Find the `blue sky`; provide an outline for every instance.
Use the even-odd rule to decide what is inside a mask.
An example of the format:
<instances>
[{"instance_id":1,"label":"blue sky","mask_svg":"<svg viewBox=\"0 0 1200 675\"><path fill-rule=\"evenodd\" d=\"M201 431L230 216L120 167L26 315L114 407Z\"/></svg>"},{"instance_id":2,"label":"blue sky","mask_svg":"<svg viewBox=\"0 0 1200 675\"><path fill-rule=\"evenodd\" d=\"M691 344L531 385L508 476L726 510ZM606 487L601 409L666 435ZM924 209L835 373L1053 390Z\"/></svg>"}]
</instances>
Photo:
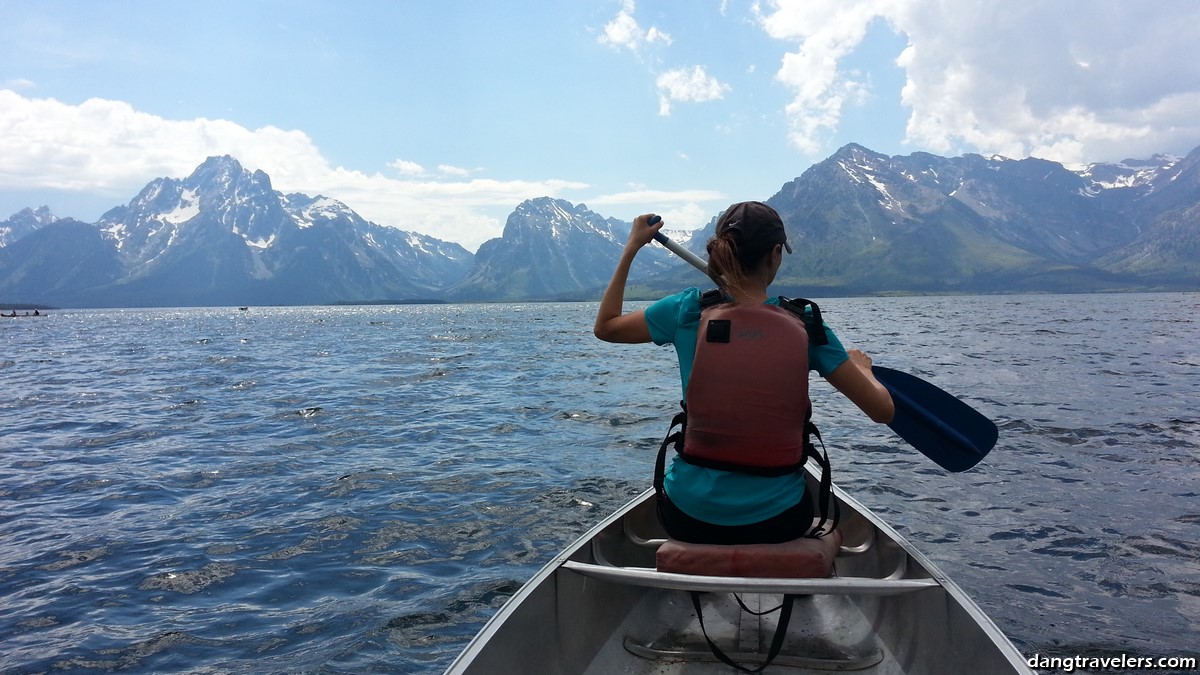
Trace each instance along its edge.
<instances>
[{"instance_id":1,"label":"blue sky","mask_svg":"<svg viewBox=\"0 0 1200 675\"><path fill-rule=\"evenodd\" d=\"M56 214L92 221L158 176L184 177L209 155L228 154L271 175L276 189L338 198L372 221L476 247L501 233L506 216L524 199L549 195L585 204L602 215L628 220L641 212L658 211L674 229L698 228L732 201L765 198L849 141L891 155L917 152L1043 157L1072 164L1191 151L1200 142L1200 4L1190 0L1014 2L1010 0L695 0L327 1L301 0L178 1L0 0L0 219L28 206L49 205Z\"/></svg>"}]
</instances>

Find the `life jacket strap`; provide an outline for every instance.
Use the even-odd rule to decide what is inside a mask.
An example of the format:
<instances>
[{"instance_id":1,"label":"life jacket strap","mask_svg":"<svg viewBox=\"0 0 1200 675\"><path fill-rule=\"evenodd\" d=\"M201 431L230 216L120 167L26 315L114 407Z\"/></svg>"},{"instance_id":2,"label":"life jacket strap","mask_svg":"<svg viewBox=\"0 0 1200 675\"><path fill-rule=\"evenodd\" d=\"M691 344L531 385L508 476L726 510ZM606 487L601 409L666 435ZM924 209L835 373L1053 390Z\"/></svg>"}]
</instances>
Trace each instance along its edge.
<instances>
[{"instance_id":1,"label":"life jacket strap","mask_svg":"<svg viewBox=\"0 0 1200 675\"><path fill-rule=\"evenodd\" d=\"M686 427L686 403L682 400L680 403L682 410L672 418L668 431L661 444L656 459L653 482L657 499L661 502L665 496L664 484L666 453L668 447L673 447L678 454L682 452ZM671 432L676 426L680 426L679 431Z\"/></svg>"},{"instance_id":2,"label":"life jacket strap","mask_svg":"<svg viewBox=\"0 0 1200 675\"><path fill-rule=\"evenodd\" d=\"M799 318L803 323L811 345L828 345L828 339L825 331L822 314L820 308L816 302L803 298L790 298L779 296L779 305ZM700 306L702 310L730 301L723 291L717 288L700 292Z\"/></svg>"},{"instance_id":3,"label":"life jacket strap","mask_svg":"<svg viewBox=\"0 0 1200 675\"><path fill-rule=\"evenodd\" d=\"M700 294L700 306L701 310L730 301L720 289L715 288L704 291Z\"/></svg>"},{"instance_id":4,"label":"life jacket strap","mask_svg":"<svg viewBox=\"0 0 1200 675\"><path fill-rule=\"evenodd\" d=\"M816 525L804 536L809 537L821 537L836 529L840 520L840 507L832 492L831 463L819 431L811 421L806 421L806 437L811 438L815 437L821 445L820 453L810 440L806 440L805 459L812 459L818 463L821 468L820 477L818 485L817 508L820 518Z\"/></svg>"},{"instance_id":5,"label":"life jacket strap","mask_svg":"<svg viewBox=\"0 0 1200 675\"><path fill-rule=\"evenodd\" d=\"M779 300L780 306L800 318L805 328L810 344L819 346L828 344L828 339L825 330L821 311L816 302L802 298L789 299L780 295ZM805 311L806 307L810 307L812 311Z\"/></svg>"}]
</instances>

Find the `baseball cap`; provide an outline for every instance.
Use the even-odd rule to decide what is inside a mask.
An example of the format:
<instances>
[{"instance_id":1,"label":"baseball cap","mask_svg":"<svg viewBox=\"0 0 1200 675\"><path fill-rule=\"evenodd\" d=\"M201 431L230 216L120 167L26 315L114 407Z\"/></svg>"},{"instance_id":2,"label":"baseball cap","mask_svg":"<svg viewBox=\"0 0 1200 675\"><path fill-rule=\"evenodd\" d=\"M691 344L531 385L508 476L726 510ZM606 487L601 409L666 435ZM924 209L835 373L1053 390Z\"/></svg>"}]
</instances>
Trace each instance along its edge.
<instances>
[{"instance_id":1,"label":"baseball cap","mask_svg":"<svg viewBox=\"0 0 1200 675\"><path fill-rule=\"evenodd\" d=\"M716 228L716 235L720 236L729 230L738 231L738 246L747 253L764 252L776 244L782 244L788 253L792 253L792 249L788 243L784 224L780 216L773 208L762 202L756 201L734 203L719 217Z\"/></svg>"}]
</instances>

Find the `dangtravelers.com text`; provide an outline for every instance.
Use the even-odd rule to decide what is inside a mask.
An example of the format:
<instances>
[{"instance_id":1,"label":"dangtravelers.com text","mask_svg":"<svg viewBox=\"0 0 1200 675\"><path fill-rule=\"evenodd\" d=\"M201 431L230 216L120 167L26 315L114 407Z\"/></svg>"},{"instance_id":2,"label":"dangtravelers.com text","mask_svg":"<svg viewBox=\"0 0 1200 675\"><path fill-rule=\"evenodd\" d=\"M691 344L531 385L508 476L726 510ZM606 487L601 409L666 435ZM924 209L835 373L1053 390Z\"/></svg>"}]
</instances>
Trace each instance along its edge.
<instances>
[{"instance_id":1,"label":"dangtravelers.com text","mask_svg":"<svg viewBox=\"0 0 1200 675\"><path fill-rule=\"evenodd\" d=\"M1043 656L1035 654L1026 660L1028 666L1037 670L1058 671L1070 673L1078 670L1085 671L1122 670L1197 670L1197 657L1152 657L1120 655L1103 657L1073 656Z\"/></svg>"}]
</instances>

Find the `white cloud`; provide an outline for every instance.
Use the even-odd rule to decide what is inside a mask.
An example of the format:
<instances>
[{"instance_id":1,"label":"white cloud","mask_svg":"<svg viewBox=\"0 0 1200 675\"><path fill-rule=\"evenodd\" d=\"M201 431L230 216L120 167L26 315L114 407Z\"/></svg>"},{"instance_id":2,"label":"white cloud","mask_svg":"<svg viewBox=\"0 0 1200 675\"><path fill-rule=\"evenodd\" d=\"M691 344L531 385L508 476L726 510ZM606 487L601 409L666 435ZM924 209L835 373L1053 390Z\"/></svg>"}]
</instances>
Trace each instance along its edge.
<instances>
[{"instance_id":1,"label":"white cloud","mask_svg":"<svg viewBox=\"0 0 1200 675\"><path fill-rule=\"evenodd\" d=\"M789 140L795 147L809 154L816 154L822 149L824 138L838 126L844 107L861 92L865 85L839 69L840 61L856 49L865 36L870 21L877 16L876 3L869 0L852 0L840 2L778 0L771 3L775 11L760 18L766 33L776 39L799 42L797 51L786 53L776 79L793 92L793 99L786 108L789 124Z\"/></svg>"},{"instance_id":2,"label":"white cloud","mask_svg":"<svg viewBox=\"0 0 1200 675\"><path fill-rule=\"evenodd\" d=\"M635 0L623 0L622 9L615 18L606 25L598 39L599 43L627 49L637 53L644 43L662 42L668 44L672 42L671 35L654 26L644 31L633 16L635 9Z\"/></svg>"},{"instance_id":3,"label":"white cloud","mask_svg":"<svg viewBox=\"0 0 1200 675\"><path fill-rule=\"evenodd\" d=\"M402 176L406 178L414 178L425 177L432 174L422 164L407 160L397 159L387 164ZM465 178L471 175L472 170L447 164L438 164L437 169L437 174L443 177Z\"/></svg>"},{"instance_id":4,"label":"white cloud","mask_svg":"<svg viewBox=\"0 0 1200 675\"><path fill-rule=\"evenodd\" d=\"M792 145L815 154L839 124L844 110L862 96L868 85L846 69L843 60L861 46L872 22L881 21L909 41L896 59L907 80L901 92L873 92L877 95L897 94L909 113L906 142L942 153L974 151L1020 157L1034 155L1071 163L1145 155L1155 151L1187 151L1200 142L1200 62L1186 57L1200 38L1200 4L1186 0L1139 3L1114 2L1013 4L1007 0L984 0L974 3L921 0L773 0L759 15L760 24L770 37L795 43L796 49L786 54L776 77L794 95L787 108Z\"/></svg>"},{"instance_id":5,"label":"white cloud","mask_svg":"<svg viewBox=\"0 0 1200 675\"><path fill-rule=\"evenodd\" d=\"M693 230L705 226L713 216L728 204L728 197L720 191L706 190L652 190L639 185L625 192L602 195L586 199L588 207L602 207L622 212L618 217L630 220L642 213L656 213L662 216L668 227L673 230Z\"/></svg>"},{"instance_id":6,"label":"white cloud","mask_svg":"<svg viewBox=\"0 0 1200 675\"><path fill-rule=\"evenodd\" d=\"M401 159L397 159L387 165L395 169L403 176L421 176L426 174L426 169L419 163Z\"/></svg>"},{"instance_id":7,"label":"white cloud","mask_svg":"<svg viewBox=\"0 0 1200 675\"><path fill-rule=\"evenodd\" d=\"M269 175L276 190L320 194L341 200L369 220L463 244L470 249L501 233L502 223L496 214L507 214L522 200L542 196L558 196L589 187L586 183L557 179L535 180L456 179L469 173L450 165L439 166L443 180L413 180L425 172L418 163L397 159L388 165L411 178L398 179L330 165L306 133L268 126L253 131L227 120L169 120L136 110L125 102L93 98L74 106L51 99L31 99L9 90L0 90L0 183L8 190L49 189L129 197L153 178L188 176L207 156L229 154L251 169L261 169Z\"/></svg>"},{"instance_id":8,"label":"white cloud","mask_svg":"<svg viewBox=\"0 0 1200 675\"><path fill-rule=\"evenodd\" d=\"M703 102L721 99L732 88L708 74L702 66L670 70L659 75L656 82L660 95L660 105L659 114L663 116L670 115L672 102Z\"/></svg>"},{"instance_id":9,"label":"white cloud","mask_svg":"<svg viewBox=\"0 0 1200 675\"><path fill-rule=\"evenodd\" d=\"M678 102L703 102L721 99L732 87L707 74L703 66L694 66L690 68L669 69L656 75L656 83L659 94L659 116L671 115L672 104ZM668 45L674 43L671 35L655 26L643 30L633 15L636 8L634 0L623 0L621 9L616 18L606 25L598 41L602 44L627 49L637 55L638 60L645 63L650 59L644 59L641 50L644 45L660 41ZM728 8L723 2L719 10L723 15ZM647 64L655 72L660 66Z\"/></svg>"},{"instance_id":10,"label":"white cloud","mask_svg":"<svg viewBox=\"0 0 1200 675\"><path fill-rule=\"evenodd\" d=\"M587 200L588 205L615 205L649 203L674 204L695 201L706 201L721 200L725 198L722 192L710 190L679 190L675 191L661 190L651 190L642 188L625 192L597 196Z\"/></svg>"},{"instance_id":11,"label":"white cloud","mask_svg":"<svg viewBox=\"0 0 1200 675\"><path fill-rule=\"evenodd\" d=\"M662 211L661 215L666 227L673 230L696 230L708 224L721 209L727 208L727 204L722 204L714 209L712 205L706 207L696 203L692 202L670 207Z\"/></svg>"},{"instance_id":12,"label":"white cloud","mask_svg":"<svg viewBox=\"0 0 1200 675\"><path fill-rule=\"evenodd\" d=\"M11 188L36 187L70 190L110 190L161 175L186 175L208 155L231 153L250 164L284 164L286 175L297 176L319 171L324 162L306 134L269 126L252 131L228 121L204 119L173 121L140 112L124 102L92 98L74 107L51 99L28 99L10 90L0 90L0 181Z\"/></svg>"},{"instance_id":13,"label":"white cloud","mask_svg":"<svg viewBox=\"0 0 1200 675\"><path fill-rule=\"evenodd\" d=\"M0 83L0 89L24 90L31 89L36 87L36 83L30 80L23 78L17 78Z\"/></svg>"}]
</instances>

